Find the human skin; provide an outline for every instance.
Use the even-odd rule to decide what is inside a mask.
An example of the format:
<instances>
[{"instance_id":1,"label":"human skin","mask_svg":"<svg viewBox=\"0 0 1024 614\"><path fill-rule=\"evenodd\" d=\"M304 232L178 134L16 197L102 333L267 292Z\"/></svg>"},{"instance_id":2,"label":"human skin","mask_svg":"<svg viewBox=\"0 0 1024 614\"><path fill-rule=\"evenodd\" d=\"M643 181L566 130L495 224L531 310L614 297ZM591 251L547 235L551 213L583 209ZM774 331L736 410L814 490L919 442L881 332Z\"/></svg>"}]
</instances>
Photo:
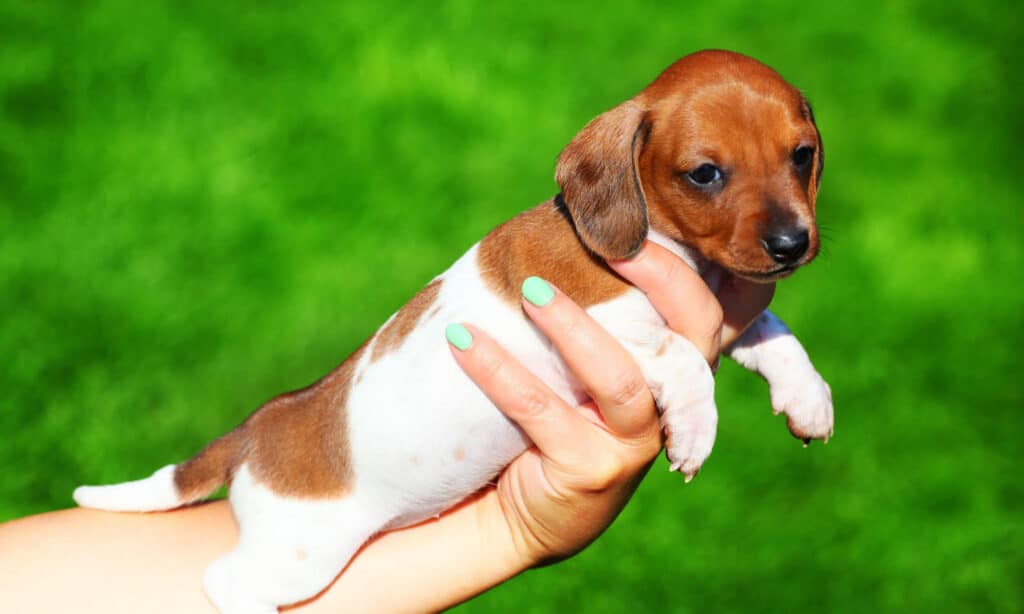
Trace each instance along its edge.
<instances>
[{"instance_id":1,"label":"human skin","mask_svg":"<svg viewBox=\"0 0 1024 614\"><path fill-rule=\"evenodd\" d=\"M489 486L435 520L379 536L364 547L335 582L316 598L294 607L296 612L435 611L457 604L535 566L567 558L587 546L609 526L632 495L663 444L654 403L636 364L624 349L557 288L553 299L541 308L523 300L524 311L551 340L594 401L578 407L568 406L480 330L465 322L474 342L464 351L452 348L454 359L508 417L520 425L535 445L504 470L494 486ZM208 564L235 546L238 531L226 501L217 501L168 512L145 514L120 514L81 509L59 511L0 524L0 593L9 612L85 611L122 612L214 612L202 591L200 579ZM671 328L690 339L713 364L723 343L729 343L769 301L774 287L740 282L725 286L716 300L696 273L663 248L649 243L631 261L609 263L618 273L645 292Z\"/></svg>"}]
</instances>

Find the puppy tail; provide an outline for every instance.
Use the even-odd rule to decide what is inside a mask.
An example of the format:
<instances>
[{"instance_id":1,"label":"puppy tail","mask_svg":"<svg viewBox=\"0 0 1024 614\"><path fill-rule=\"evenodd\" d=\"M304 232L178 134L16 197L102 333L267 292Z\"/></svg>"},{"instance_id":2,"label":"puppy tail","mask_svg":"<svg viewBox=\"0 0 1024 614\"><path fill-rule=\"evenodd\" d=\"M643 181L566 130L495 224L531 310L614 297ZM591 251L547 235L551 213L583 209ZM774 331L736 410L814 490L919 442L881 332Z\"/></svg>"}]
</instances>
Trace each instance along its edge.
<instances>
[{"instance_id":1,"label":"puppy tail","mask_svg":"<svg viewBox=\"0 0 1024 614\"><path fill-rule=\"evenodd\" d=\"M143 512L169 510L202 499L210 494L223 484L229 483L236 467L241 463L246 445L245 424L209 444L193 458L183 463L165 466L146 478L107 486L81 486L75 489L72 497L82 507L111 511L128 512Z\"/></svg>"}]
</instances>

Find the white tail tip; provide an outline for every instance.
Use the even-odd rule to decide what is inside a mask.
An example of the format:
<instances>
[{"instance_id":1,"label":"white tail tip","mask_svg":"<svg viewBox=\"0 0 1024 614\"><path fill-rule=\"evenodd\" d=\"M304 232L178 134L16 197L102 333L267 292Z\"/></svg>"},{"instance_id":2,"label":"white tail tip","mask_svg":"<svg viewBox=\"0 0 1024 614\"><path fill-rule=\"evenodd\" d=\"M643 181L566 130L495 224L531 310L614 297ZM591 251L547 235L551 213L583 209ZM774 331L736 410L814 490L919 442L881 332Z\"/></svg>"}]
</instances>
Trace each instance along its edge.
<instances>
[{"instance_id":1,"label":"white tail tip","mask_svg":"<svg viewBox=\"0 0 1024 614\"><path fill-rule=\"evenodd\" d=\"M89 508L111 511L136 512L156 511L175 508L183 503L174 484L174 475L175 465L168 465L158 470L148 478L106 486L81 486L75 489L73 497L78 505Z\"/></svg>"}]
</instances>

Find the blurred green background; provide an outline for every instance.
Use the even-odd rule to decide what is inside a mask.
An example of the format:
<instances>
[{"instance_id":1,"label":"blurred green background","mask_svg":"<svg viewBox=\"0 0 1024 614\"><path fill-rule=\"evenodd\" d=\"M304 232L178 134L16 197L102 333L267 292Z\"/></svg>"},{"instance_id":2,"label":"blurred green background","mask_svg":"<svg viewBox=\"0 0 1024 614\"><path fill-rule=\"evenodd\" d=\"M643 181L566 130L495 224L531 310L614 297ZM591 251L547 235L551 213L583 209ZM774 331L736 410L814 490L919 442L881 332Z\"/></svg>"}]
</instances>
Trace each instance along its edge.
<instances>
[{"instance_id":1,"label":"blurred green background","mask_svg":"<svg viewBox=\"0 0 1024 614\"><path fill-rule=\"evenodd\" d=\"M1020 612L1024 607L1024 496L1020 368L1024 167L1019 3L857 2L590 3L84 2L24 3L0 3L0 314L0 520L67 506L75 484L131 479L189 455L274 394L311 383L345 357L417 289L499 222L553 194L556 153L590 118L636 93L674 59L704 47L730 48L762 59L804 90L813 102L828 154L819 208L825 239L823 256L779 288L775 307L802 339L835 393L837 421L835 441L803 450L770 413L765 384L730 363L719 374L720 433L715 451L699 478L687 487L659 461L629 507L601 540L569 562L531 572L463 606L462 611L635 611Z\"/></svg>"}]
</instances>

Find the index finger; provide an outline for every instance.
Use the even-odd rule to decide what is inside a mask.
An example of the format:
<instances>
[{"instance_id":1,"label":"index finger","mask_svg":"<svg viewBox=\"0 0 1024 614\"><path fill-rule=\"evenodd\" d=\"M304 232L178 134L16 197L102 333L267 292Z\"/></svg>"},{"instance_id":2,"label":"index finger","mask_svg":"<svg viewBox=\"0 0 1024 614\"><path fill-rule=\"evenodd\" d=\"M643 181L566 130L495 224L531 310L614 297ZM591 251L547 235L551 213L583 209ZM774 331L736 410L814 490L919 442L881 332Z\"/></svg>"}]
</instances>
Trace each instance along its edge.
<instances>
[{"instance_id":1,"label":"index finger","mask_svg":"<svg viewBox=\"0 0 1024 614\"><path fill-rule=\"evenodd\" d=\"M599 408L601 417L614 435L624 438L646 438L656 422L653 401L642 372L628 351L608 332L570 298L553 285L537 277L530 277L523 284L524 298L522 305L525 312L554 345L570 370Z\"/></svg>"},{"instance_id":2,"label":"index finger","mask_svg":"<svg viewBox=\"0 0 1024 614\"><path fill-rule=\"evenodd\" d=\"M571 465L579 459L572 457L578 453L577 447L566 443L579 440L580 433L585 433L584 418L574 411L547 386L490 337L473 325L454 323L446 327L446 335L457 363L499 410L516 423L544 455L566 465Z\"/></svg>"},{"instance_id":3,"label":"index finger","mask_svg":"<svg viewBox=\"0 0 1024 614\"><path fill-rule=\"evenodd\" d=\"M717 364L720 348L723 313L720 304L698 273L678 257L665 248L650 241L646 241L640 251L630 260L608 261L609 266L646 294L649 300L671 329L689 339L704 355L710 364Z\"/></svg>"}]
</instances>

